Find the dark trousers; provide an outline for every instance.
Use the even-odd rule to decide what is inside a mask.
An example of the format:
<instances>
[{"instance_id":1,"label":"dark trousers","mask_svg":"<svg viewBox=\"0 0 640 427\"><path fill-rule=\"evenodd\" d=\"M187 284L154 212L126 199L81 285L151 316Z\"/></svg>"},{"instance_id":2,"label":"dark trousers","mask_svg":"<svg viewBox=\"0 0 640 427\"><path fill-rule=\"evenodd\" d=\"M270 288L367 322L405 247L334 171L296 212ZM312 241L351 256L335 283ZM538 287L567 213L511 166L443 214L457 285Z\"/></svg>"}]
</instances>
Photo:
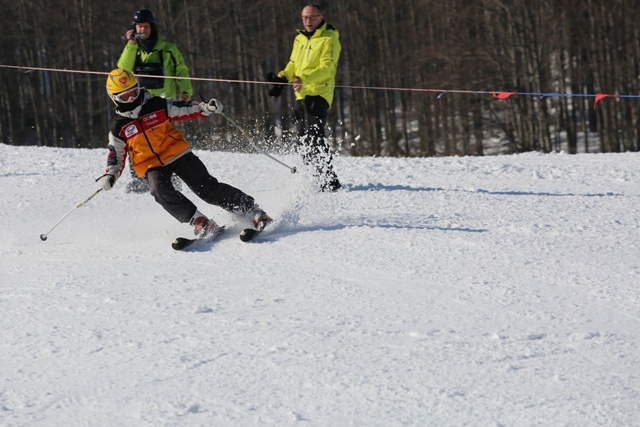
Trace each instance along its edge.
<instances>
[{"instance_id":1,"label":"dark trousers","mask_svg":"<svg viewBox=\"0 0 640 427\"><path fill-rule=\"evenodd\" d=\"M151 194L164 209L179 221L183 223L189 222L197 209L196 205L180 192L175 189L171 181L171 176L174 172L193 192L205 202L222 208L232 213L243 214L249 211L254 206L254 199L236 188L224 183L219 182L216 178L210 175L204 163L193 153L188 153L170 164L149 170L146 176L148 180Z\"/></svg>"},{"instance_id":2,"label":"dark trousers","mask_svg":"<svg viewBox=\"0 0 640 427\"><path fill-rule=\"evenodd\" d=\"M305 164L312 166L315 170L314 174L320 181L322 187L333 181L337 181L337 177L333 169L332 163L333 157L330 147L325 138L325 125L329 106L326 100L320 96L308 96L301 100L297 101L296 108L294 114L296 125L298 135L300 139L299 151Z\"/></svg>"}]
</instances>

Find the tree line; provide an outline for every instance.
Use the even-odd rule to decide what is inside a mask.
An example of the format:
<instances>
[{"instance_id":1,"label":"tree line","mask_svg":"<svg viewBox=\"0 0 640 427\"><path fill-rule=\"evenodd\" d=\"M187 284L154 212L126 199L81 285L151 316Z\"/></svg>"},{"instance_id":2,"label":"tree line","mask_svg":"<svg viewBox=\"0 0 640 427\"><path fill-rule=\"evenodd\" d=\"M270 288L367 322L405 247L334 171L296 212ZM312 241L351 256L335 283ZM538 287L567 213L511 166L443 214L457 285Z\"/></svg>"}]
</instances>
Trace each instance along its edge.
<instances>
[{"instance_id":1,"label":"tree line","mask_svg":"<svg viewBox=\"0 0 640 427\"><path fill-rule=\"evenodd\" d=\"M383 2L352 0L323 2L326 20L340 30L342 46L334 104L329 113L328 136L336 149L353 156L413 156L482 155L531 151L604 152L639 151L639 99L640 51L640 0L413 0L387 0ZM287 151L295 139L290 115L295 101L289 88L278 98L269 98L265 75L282 69L287 62L296 28L301 28L300 11L305 3L297 0L228 1L150 0L143 4L97 0L66 0L53 3L37 0L29 2L4 2L0 22L3 32L0 48L1 64L26 67L22 70L0 67L0 130L3 144L93 148L104 147L113 106L104 89L106 73L113 69L126 41L123 36L130 26L133 11L144 6L156 11L160 36L178 45L194 78L195 99L215 97L223 102L226 113L246 128L265 149ZM251 149L222 117L180 125L197 147L236 150ZM596 104L594 94L633 95L629 97L606 97ZM29 66L74 72L28 71ZM517 93L500 101L492 92Z\"/></svg>"}]
</instances>

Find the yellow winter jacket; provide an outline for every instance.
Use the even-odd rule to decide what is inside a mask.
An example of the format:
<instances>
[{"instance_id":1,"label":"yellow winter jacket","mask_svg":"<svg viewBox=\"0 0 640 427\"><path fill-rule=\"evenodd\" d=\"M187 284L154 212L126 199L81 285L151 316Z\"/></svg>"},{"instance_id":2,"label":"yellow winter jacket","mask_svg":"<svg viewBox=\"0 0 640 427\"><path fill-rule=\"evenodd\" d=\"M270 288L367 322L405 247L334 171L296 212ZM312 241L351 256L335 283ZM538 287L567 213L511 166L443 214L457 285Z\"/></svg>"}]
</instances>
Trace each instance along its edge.
<instances>
[{"instance_id":1,"label":"yellow winter jacket","mask_svg":"<svg viewBox=\"0 0 640 427\"><path fill-rule=\"evenodd\" d=\"M338 31L332 26L325 23L318 27L311 37L307 37L302 30L297 30L298 34L295 38L289 61L285 69L279 72L279 77L284 77L291 83L294 76L299 76L302 80L303 86L300 92L294 93L299 101L307 96L321 96L331 105L334 97L335 79L341 48Z\"/></svg>"}]
</instances>

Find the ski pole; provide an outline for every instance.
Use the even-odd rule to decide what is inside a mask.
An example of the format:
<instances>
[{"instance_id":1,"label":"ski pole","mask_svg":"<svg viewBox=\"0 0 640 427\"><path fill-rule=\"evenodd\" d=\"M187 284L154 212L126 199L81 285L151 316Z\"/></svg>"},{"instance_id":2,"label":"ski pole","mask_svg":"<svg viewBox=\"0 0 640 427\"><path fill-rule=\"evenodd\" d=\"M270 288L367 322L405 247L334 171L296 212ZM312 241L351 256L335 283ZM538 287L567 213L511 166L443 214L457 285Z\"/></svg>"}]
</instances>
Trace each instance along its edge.
<instances>
[{"instance_id":1,"label":"ski pole","mask_svg":"<svg viewBox=\"0 0 640 427\"><path fill-rule=\"evenodd\" d=\"M100 188L84 201L80 203L64 215L48 232L40 235L40 239L45 242L47 239L48 234L52 232L62 221L74 211L79 208L81 207L93 198L101 191L102 191L102 188Z\"/></svg>"},{"instance_id":2,"label":"ski pole","mask_svg":"<svg viewBox=\"0 0 640 427\"><path fill-rule=\"evenodd\" d=\"M253 141L247 132L241 127L232 119L223 113L222 112L218 114L220 114L243 134L243 135L249 142L255 150L273 160L287 168L292 172L290 173L296 173L297 170L296 167L291 167L272 156L267 153L259 148Z\"/></svg>"}]
</instances>

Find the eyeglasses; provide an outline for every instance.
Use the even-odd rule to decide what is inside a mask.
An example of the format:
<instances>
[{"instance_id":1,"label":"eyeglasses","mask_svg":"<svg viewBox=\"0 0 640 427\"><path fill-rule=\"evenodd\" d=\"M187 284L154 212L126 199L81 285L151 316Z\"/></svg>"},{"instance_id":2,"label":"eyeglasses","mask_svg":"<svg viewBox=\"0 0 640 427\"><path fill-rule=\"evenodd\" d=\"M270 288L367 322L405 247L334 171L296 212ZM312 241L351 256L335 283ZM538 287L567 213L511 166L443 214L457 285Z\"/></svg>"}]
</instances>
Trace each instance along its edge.
<instances>
[{"instance_id":1,"label":"eyeglasses","mask_svg":"<svg viewBox=\"0 0 640 427\"><path fill-rule=\"evenodd\" d=\"M112 94L112 98L118 102L123 103L128 103L132 102L137 99L140 93L140 89L139 85L135 85L134 87L126 91L116 94Z\"/></svg>"},{"instance_id":2,"label":"eyeglasses","mask_svg":"<svg viewBox=\"0 0 640 427\"><path fill-rule=\"evenodd\" d=\"M301 16L301 17L303 21L313 21L317 19L323 15L319 15L305 16Z\"/></svg>"}]
</instances>

